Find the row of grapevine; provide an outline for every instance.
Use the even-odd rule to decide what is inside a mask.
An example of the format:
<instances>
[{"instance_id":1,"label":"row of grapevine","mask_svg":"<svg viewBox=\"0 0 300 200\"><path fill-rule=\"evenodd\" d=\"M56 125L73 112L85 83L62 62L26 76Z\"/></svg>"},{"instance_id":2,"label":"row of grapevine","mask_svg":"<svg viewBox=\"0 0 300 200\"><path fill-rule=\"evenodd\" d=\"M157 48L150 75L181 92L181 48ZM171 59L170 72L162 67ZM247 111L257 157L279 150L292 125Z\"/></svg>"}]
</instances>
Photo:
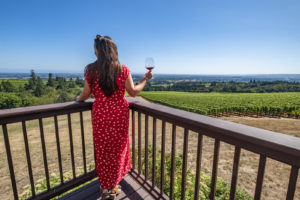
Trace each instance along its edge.
<instances>
[{"instance_id":1,"label":"row of grapevine","mask_svg":"<svg viewBox=\"0 0 300 200\"><path fill-rule=\"evenodd\" d=\"M234 114L239 115L262 116L273 116L296 117L296 118L300 117L300 92L290 93L200 93L178 92L163 92L142 92L141 96L151 101L177 108L205 115L212 115L217 116L226 114L230 115Z\"/></svg>"}]
</instances>

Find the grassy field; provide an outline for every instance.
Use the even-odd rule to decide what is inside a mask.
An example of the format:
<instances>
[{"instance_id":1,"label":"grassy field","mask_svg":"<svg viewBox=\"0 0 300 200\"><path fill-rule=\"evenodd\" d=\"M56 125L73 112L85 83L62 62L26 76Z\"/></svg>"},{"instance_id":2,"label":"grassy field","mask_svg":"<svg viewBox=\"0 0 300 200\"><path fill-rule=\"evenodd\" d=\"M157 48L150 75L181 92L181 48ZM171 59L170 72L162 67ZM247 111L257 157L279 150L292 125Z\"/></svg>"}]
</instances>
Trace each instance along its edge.
<instances>
[{"instance_id":1,"label":"grassy field","mask_svg":"<svg viewBox=\"0 0 300 200\"><path fill-rule=\"evenodd\" d=\"M179 92L142 92L140 95L148 100L181 109L205 115L209 115L232 114L252 115L275 116L283 116L296 117L300 116L300 93L236 93L201 93Z\"/></svg>"},{"instance_id":2,"label":"grassy field","mask_svg":"<svg viewBox=\"0 0 300 200\"><path fill-rule=\"evenodd\" d=\"M24 86L27 82L28 84L28 80L7 80L11 83L17 88L20 86ZM4 80L0 80L0 84L2 81L8 81L6 80L2 79Z\"/></svg>"}]
</instances>

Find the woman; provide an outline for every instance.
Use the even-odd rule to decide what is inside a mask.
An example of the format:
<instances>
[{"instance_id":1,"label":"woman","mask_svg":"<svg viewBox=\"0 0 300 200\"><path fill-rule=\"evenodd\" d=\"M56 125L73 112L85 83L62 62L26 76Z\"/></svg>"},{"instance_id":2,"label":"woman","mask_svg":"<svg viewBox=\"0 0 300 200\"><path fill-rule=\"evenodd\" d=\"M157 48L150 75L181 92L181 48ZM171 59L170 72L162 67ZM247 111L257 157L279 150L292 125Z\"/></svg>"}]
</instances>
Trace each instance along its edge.
<instances>
[{"instance_id":1,"label":"woman","mask_svg":"<svg viewBox=\"0 0 300 200\"><path fill-rule=\"evenodd\" d=\"M113 199L121 192L121 188L118 184L124 176L131 168L130 156L129 137L128 131L129 123L129 105L124 96L126 90L129 95L134 97L143 89L147 82L153 76L149 70L137 86L134 85L129 69L124 65L119 64L118 55L116 44L110 37L97 35L94 44L95 54L98 60L86 66L84 75L85 77L85 82L83 91L76 101L83 101L89 98L92 93L95 98L93 105L92 116L93 137L96 157L96 166L95 170L98 176L102 192L101 199Z\"/></svg>"}]
</instances>

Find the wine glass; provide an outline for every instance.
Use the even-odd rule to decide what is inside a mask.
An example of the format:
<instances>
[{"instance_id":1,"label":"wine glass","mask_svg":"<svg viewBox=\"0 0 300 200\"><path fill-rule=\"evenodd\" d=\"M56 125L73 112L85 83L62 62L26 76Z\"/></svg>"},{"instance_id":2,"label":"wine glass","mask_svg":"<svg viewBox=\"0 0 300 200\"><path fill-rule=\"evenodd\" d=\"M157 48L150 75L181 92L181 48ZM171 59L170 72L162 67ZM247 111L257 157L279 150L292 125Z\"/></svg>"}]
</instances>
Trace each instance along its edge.
<instances>
[{"instance_id":1,"label":"wine glass","mask_svg":"<svg viewBox=\"0 0 300 200\"><path fill-rule=\"evenodd\" d=\"M154 61L155 60L151 57L147 57L145 61L145 65L146 69L150 71L150 73L155 66Z\"/></svg>"}]
</instances>

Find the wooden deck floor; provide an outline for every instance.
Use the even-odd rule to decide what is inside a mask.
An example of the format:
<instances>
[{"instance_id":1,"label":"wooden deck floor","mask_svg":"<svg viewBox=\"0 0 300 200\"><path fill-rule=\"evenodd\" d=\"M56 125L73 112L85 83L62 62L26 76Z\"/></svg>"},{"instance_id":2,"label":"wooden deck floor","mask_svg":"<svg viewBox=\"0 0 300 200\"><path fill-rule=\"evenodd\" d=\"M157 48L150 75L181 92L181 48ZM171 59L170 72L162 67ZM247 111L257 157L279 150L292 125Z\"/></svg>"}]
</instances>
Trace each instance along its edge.
<instances>
[{"instance_id":1,"label":"wooden deck floor","mask_svg":"<svg viewBox=\"0 0 300 200\"><path fill-rule=\"evenodd\" d=\"M135 181L133 177L128 174L127 174L120 183L122 187L122 193L118 195L116 199L121 200L143 200L141 199L151 200L155 199L138 183ZM68 194L58 199L61 200L95 200L100 197L100 187L99 182L100 181L96 180L92 182Z\"/></svg>"}]
</instances>

